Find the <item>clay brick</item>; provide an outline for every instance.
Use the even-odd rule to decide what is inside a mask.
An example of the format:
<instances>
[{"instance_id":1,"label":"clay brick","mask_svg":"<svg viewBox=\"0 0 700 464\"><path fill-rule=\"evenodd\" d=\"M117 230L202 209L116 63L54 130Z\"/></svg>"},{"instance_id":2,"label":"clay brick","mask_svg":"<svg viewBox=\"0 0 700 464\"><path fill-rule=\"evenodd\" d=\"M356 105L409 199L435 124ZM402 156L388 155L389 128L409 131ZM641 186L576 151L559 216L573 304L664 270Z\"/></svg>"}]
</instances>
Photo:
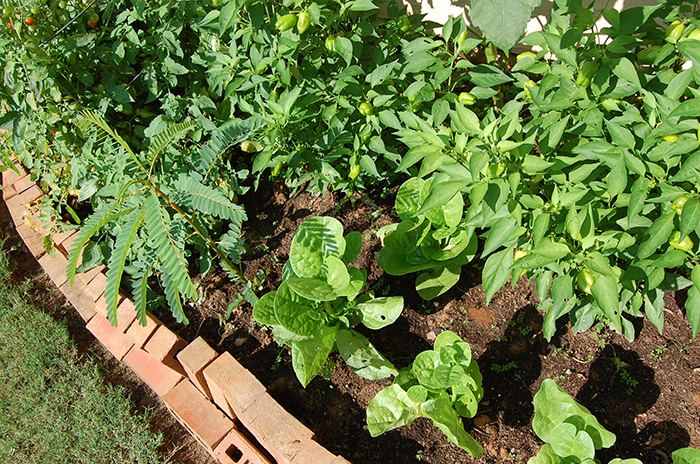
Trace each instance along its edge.
<instances>
[{"instance_id":1,"label":"clay brick","mask_svg":"<svg viewBox=\"0 0 700 464\"><path fill-rule=\"evenodd\" d=\"M164 402L184 426L190 430L214 457L214 449L233 428L233 422L228 418L213 404L190 382L186 380L178 384L163 397Z\"/></svg>"},{"instance_id":2,"label":"clay brick","mask_svg":"<svg viewBox=\"0 0 700 464\"><path fill-rule=\"evenodd\" d=\"M33 186L13 197L18 199L22 206L29 204L34 201L44 196L44 194L38 186L34 184Z\"/></svg>"},{"instance_id":3,"label":"clay brick","mask_svg":"<svg viewBox=\"0 0 700 464\"><path fill-rule=\"evenodd\" d=\"M130 301L119 295L117 310L117 324L115 328L122 333L126 333L129 328L136 318L136 313L133 305ZM102 296L98 301L100 304L95 303L95 308L99 314L108 319L109 319L107 312L106 300Z\"/></svg>"},{"instance_id":4,"label":"clay brick","mask_svg":"<svg viewBox=\"0 0 700 464\"><path fill-rule=\"evenodd\" d=\"M213 399L210 391L204 378L203 371L219 354L207 344L203 338L199 337L177 354L177 358L191 381L210 401Z\"/></svg>"},{"instance_id":5,"label":"clay brick","mask_svg":"<svg viewBox=\"0 0 700 464\"><path fill-rule=\"evenodd\" d=\"M182 380L184 376L161 363L154 357L145 351L134 346L123 358L124 363L129 367L152 389L161 397L166 394Z\"/></svg>"},{"instance_id":6,"label":"clay brick","mask_svg":"<svg viewBox=\"0 0 700 464\"><path fill-rule=\"evenodd\" d=\"M146 312L146 326L141 326L138 320L134 321L129 328L126 333L129 336L134 340L135 344L138 348L143 348L144 345L155 331L163 323L149 312Z\"/></svg>"},{"instance_id":7,"label":"clay brick","mask_svg":"<svg viewBox=\"0 0 700 464\"><path fill-rule=\"evenodd\" d=\"M37 232L27 227L27 226L20 222L16 229L25 244L32 254L38 259L42 257L45 253L43 245L43 237Z\"/></svg>"},{"instance_id":8,"label":"clay brick","mask_svg":"<svg viewBox=\"0 0 700 464\"><path fill-rule=\"evenodd\" d=\"M53 238L57 250L66 256L68 255L67 251L60 245L71 237L79 233L75 230L66 230L53 234L52 238Z\"/></svg>"},{"instance_id":9,"label":"clay brick","mask_svg":"<svg viewBox=\"0 0 700 464\"><path fill-rule=\"evenodd\" d=\"M2 173L2 185L6 187L12 186L16 182L27 174L26 170L24 168L21 164L17 163L15 165L19 171L19 174L12 169L8 169Z\"/></svg>"},{"instance_id":10,"label":"clay brick","mask_svg":"<svg viewBox=\"0 0 700 464\"><path fill-rule=\"evenodd\" d=\"M169 329L164 325L160 325L144 345L143 349L158 359L165 364L181 373L181 374L186 375L185 371L179 362L175 358L178 352L187 347L187 342Z\"/></svg>"},{"instance_id":11,"label":"clay brick","mask_svg":"<svg viewBox=\"0 0 700 464\"><path fill-rule=\"evenodd\" d=\"M61 242L59 246L63 253L67 256L72 252L76 242L77 237L77 233L70 236ZM82 261L82 257L77 261L79 266Z\"/></svg>"},{"instance_id":12,"label":"clay brick","mask_svg":"<svg viewBox=\"0 0 700 464\"><path fill-rule=\"evenodd\" d=\"M81 274L82 278L84 279L87 284L91 283L95 278L101 274L104 274L103 271L106 271L106 266L102 264L95 267Z\"/></svg>"},{"instance_id":13,"label":"clay brick","mask_svg":"<svg viewBox=\"0 0 700 464\"><path fill-rule=\"evenodd\" d=\"M219 460L222 464L270 464L271 461L266 458L263 453L244 436L241 432L234 428L219 444L215 450L215 458Z\"/></svg>"},{"instance_id":14,"label":"clay brick","mask_svg":"<svg viewBox=\"0 0 700 464\"><path fill-rule=\"evenodd\" d=\"M112 326L108 320L100 315L95 315L88 323L86 327L117 359L122 360L133 345L133 340L122 333L116 328Z\"/></svg>"},{"instance_id":15,"label":"clay brick","mask_svg":"<svg viewBox=\"0 0 700 464\"><path fill-rule=\"evenodd\" d=\"M36 184L31 179L31 177L28 173L15 181L11 184L19 194L27 190Z\"/></svg>"},{"instance_id":16,"label":"clay brick","mask_svg":"<svg viewBox=\"0 0 700 464\"><path fill-rule=\"evenodd\" d=\"M95 301L95 310L100 314L107 318L108 318L107 305L104 293ZM123 302L125 297L121 293L118 297L117 304L118 307ZM126 330L128 327L123 329Z\"/></svg>"},{"instance_id":17,"label":"clay brick","mask_svg":"<svg viewBox=\"0 0 700 464\"><path fill-rule=\"evenodd\" d=\"M76 309L81 316L85 321L89 321L96 313L94 307L94 302L83 292L84 284L78 275L75 279L75 285L71 286L69 282L66 282L58 288L66 297Z\"/></svg>"},{"instance_id":18,"label":"clay brick","mask_svg":"<svg viewBox=\"0 0 700 464\"><path fill-rule=\"evenodd\" d=\"M275 426L283 420L289 413L272 398L269 394L265 393L257 397L255 401L237 417L245 427L259 440L263 440L265 436L273 430Z\"/></svg>"},{"instance_id":19,"label":"clay brick","mask_svg":"<svg viewBox=\"0 0 700 464\"><path fill-rule=\"evenodd\" d=\"M313 436L313 432L307 428L299 421L291 415L287 415L271 432L266 435L262 441L263 444L276 460L278 464L287 464L291 462L299 452L308 445L308 441L312 440Z\"/></svg>"},{"instance_id":20,"label":"clay brick","mask_svg":"<svg viewBox=\"0 0 700 464\"><path fill-rule=\"evenodd\" d=\"M86 290L86 294L91 297L96 302L105 291L107 284L107 280L105 274L97 274L87 285Z\"/></svg>"},{"instance_id":21,"label":"clay brick","mask_svg":"<svg viewBox=\"0 0 700 464\"><path fill-rule=\"evenodd\" d=\"M23 220L23 214L26 210L25 211L24 205L21 201L19 196L16 195L6 200L6 205L9 211L14 223L17 225L23 225L22 218Z\"/></svg>"},{"instance_id":22,"label":"clay brick","mask_svg":"<svg viewBox=\"0 0 700 464\"><path fill-rule=\"evenodd\" d=\"M43 236L48 236L51 234L50 229L50 225L40 219L39 212L35 212L24 217L24 221L30 228L34 229L38 232Z\"/></svg>"},{"instance_id":23,"label":"clay brick","mask_svg":"<svg viewBox=\"0 0 700 464\"><path fill-rule=\"evenodd\" d=\"M331 463L334 464L351 464L350 461L346 460L345 458L341 456L337 456L335 460Z\"/></svg>"},{"instance_id":24,"label":"clay brick","mask_svg":"<svg viewBox=\"0 0 700 464\"><path fill-rule=\"evenodd\" d=\"M59 287L63 285L67 280L66 271L68 262L64 256L56 252L54 258L46 254L39 258L39 263L55 284Z\"/></svg>"},{"instance_id":25,"label":"clay brick","mask_svg":"<svg viewBox=\"0 0 700 464\"><path fill-rule=\"evenodd\" d=\"M237 376L230 381L223 389L224 396L235 415L239 418L247 408L252 405L257 398L266 393L266 389L253 374L246 370L244 370Z\"/></svg>"},{"instance_id":26,"label":"clay brick","mask_svg":"<svg viewBox=\"0 0 700 464\"><path fill-rule=\"evenodd\" d=\"M224 352L208 366L203 370L203 374L212 395L213 401L232 419L236 417L232 409L229 405L224 395L223 391L232 381L237 376L245 370L241 364L236 361L230 353Z\"/></svg>"},{"instance_id":27,"label":"clay brick","mask_svg":"<svg viewBox=\"0 0 700 464\"><path fill-rule=\"evenodd\" d=\"M331 453L315 441L311 440L306 442L304 447L299 452L291 461L292 464L334 464L337 457Z\"/></svg>"},{"instance_id":28,"label":"clay brick","mask_svg":"<svg viewBox=\"0 0 700 464\"><path fill-rule=\"evenodd\" d=\"M8 185L3 187L3 199L6 201L15 196L16 196L17 193L13 185Z\"/></svg>"}]
</instances>

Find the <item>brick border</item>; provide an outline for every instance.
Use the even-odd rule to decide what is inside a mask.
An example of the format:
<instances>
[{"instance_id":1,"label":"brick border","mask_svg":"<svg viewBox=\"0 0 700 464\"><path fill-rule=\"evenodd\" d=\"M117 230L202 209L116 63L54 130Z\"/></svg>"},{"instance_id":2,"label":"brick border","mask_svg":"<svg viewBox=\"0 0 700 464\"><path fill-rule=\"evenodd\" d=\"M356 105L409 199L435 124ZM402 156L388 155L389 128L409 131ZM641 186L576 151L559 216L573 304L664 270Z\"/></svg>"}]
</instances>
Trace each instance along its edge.
<instances>
[{"instance_id":1,"label":"brick border","mask_svg":"<svg viewBox=\"0 0 700 464\"><path fill-rule=\"evenodd\" d=\"M118 359L135 372L163 401L176 419L194 436L215 459L224 464L351 464L345 458L332 454L315 441L313 432L290 414L271 397L265 387L228 352L219 354L200 337L189 344L148 312L146 327L136 321L133 303L125 297L118 305L116 328L107 319L104 297L105 283L104 266L76 276L73 287L66 280L67 257L76 233L65 232L54 235L26 206L39 203L44 195L21 164L14 160L20 174L8 169L2 173L3 197L19 235L43 268L85 321L88 330ZM54 240L55 253L51 256L44 251L45 236Z\"/></svg>"}]
</instances>

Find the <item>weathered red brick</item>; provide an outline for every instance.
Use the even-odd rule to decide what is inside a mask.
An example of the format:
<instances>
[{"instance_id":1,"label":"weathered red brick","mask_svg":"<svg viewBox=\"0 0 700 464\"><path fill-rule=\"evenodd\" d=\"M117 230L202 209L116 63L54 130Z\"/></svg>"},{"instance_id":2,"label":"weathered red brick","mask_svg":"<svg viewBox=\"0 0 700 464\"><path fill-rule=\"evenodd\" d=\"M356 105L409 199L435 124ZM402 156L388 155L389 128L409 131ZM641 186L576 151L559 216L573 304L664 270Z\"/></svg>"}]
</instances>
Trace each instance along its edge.
<instances>
[{"instance_id":1,"label":"weathered red brick","mask_svg":"<svg viewBox=\"0 0 700 464\"><path fill-rule=\"evenodd\" d=\"M188 428L199 440L210 453L214 457L214 449L233 428L233 422L228 418L213 404L187 379L178 384L163 397L164 402L184 426Z\"/></svg>"},{"instance_id":2,"label":"weathered red brick","mask_svg":"<svg viewBox=\"0 0 700 464\"><path fill-rule=\"evenodd\" d=\"M219 460L222 464L270 464L271 461L265 457L264 453L246 438L245 435L235 428L219 443L215 450L215 458Z\"/></svg>"},{"instance_id":3,"label":"weathered red brick","mask_svg":"<svg viewBox=\"0 0 700 464\"><path fill-rule=\"evenodd\" d=\"M116 328L112 326L108 320L100 315L95 314L91 319L86 327L117 359L122 360L133 345L133 340L125 335Z\"/></svg>"},{"instance_id":4,"label":"weathered red brick","mask_svg":"<svg viewBox=\"0 0 700 464\"><path fill-rule=\"evenodd\" d=\"M72 287L68 281L58 288L71 303L85 321L89 321L97 314L94 307L94 302L83 292L84 286L79 276L76 276L75 285Z\"/></svg>"},{"instance_id":5,"label":"weathered red brick","mask_svg":"<svg viewBox=\"0 0 700 464\"><path fill-rule=\"evenodd\" d=\"M124 363L129 367L152 389L161 397L166 394L182 380L185 379L183 375L159 362L157 359L145 351L134 346L123 358Z\"/></svg>"},{"instance_id":6,"label":"weathered red brick","mask_svg":"<svg viewBox=\"0 0 700 464\"><path fill-rule=\"evenodd\" d=\"M226 387L230 384L235 377L245 370L241 364L228 352L224 352L203 370L203 374L215 404L225 412L233 420L236 416L226 399L223 392Z\"/></svg>"},{"instance_id":7,"label":"weathered red brick","mask_svg":"<svg viewBox=\"0 0 700 464\"><path fill-rule=\"evenodd\" d=\"M266 435L261 441L265 447L273 456L276 460L278 464L287 464L291 462L299 452L307 446L309 441L314 437L313 432L306 427L299 421L291 415L288 415L280 421L271 432Z\"/></svg>"},{"instance_id":8,"label":"weathered red brick","mask_svg":"<svg viewBox=\"0 0 700 464\"><path fill-rule=\"evenodd\" d=\"M2 184L5 188L11 186L21 178L27 175L26 169L19 163L14 164L20 172L18 173L11 169L8 169L2 173Z\"/></svg>"},{"instance_id":9,"label":"weathered red brick","mask_svg":"<svg viewBox=\"0 0 700 464\"><path fill-rule=\"evenodd\" d=\"M252 404L239 414L238 418L245 427L259 440L263 440L265 436L273 430L289 413L268 394L265 393L258 396Z\"/></svg>"},{"instance_id":10,"label":"weathered red brick","mask_svg":"<svg viewBox=\"0 0 700 464\"><path fill-rule=\"evenodd\" d=\"M100 274L95 275L93 279L87 284L86 291L87 295L91 297L96 302L105 291L107 284L107 280L105 275L100 273Z\"/></svg>"},{"instance_id":11,"label":"weathered red brick","mask_svg":"<svg viewBox=\"0 0 700 464\"><path fill-rule=\"evenodd\" d=\"M6 201L15 196L16 196L17 193L13 185L4 185L3 188L3 193L2 195L4 200Z\"/></svg>"},{"instance_id":12,"label":"weathered red brick","mask_svg":"<svg viewBox=\"0 0 700 464\"><path fill-rule=\"evenodd\" d=\"M199 337L177 354L177 358L192 382L209 400L213 400L211 393L204 378L203 371L219 354L209 346L203 338Z\"/></svg>"},{"instance_id":13,"label":"weathered red brick","mask_svg":"<svg viewBox=\"0 0 700 464\"><path fill-rule=\"evenodd\" d=\"M27 226L20 222L16 229L25 244L32 254L38 259L42 257L45 253L43 242L43 236L37 232L27 227Z\"/></svg>"},{"instance_id":14,"label":"weathered red brick","mask_svg":"<svg viewBox=\"0 0 700 464\"><path fill-rule=\"evenodd\" d=\"M160 325L155 331L144 345L143 349L165 364L186 376L185 371L179 362L175 357L179 351L183 349L187 346L187 342L164 325Z\"/></svg>"},{"instance_id":15,"label":"weathered red brick","mask_svg":"<svg viewBox=\"0 0 700 464\"><path fill-rule=\"evenodd\" d=\"M84 280L88 284L92 282L98 275L103 274L104 270L106 273L106 265L101 264L81 274L81 276Z\"/></svg>"},{"instance_id":16,"label":"weathered red brick","mask_svg":"<svg viewBox=\"0 0 700 464\"><path fill-rule=\"evenodd\" d=\"M266 389L253 374L244 369L240 374L232 379L222 390L226 400L236 416L240 417L242 414L257 398L266 393Z\"/></svg>"},{"instance_id":17,"label":"weathered red brick","mask_svg":"<svg viewBox=\"0 0 700 464\"><path fill-rule=\"evenodd\" d=\"M31 175L27 174L15 180L12 184L15 189L19 194L25 191L35 185L35 182L31 180Z\"/></svg>"},{"instance_id":18,"label":"weathered red brick","mask_svg":"<svg viewBox=\"0 0 700 464\"><path fill-rule=\"evenodd\" d=\"M58 287L62 286L67 280L66 271L68 262L64 256L58 253L57 253L52 257L47 254L43 255L38 261L42 267L52 280Z\"/></svg>"},{"instance_id":19,"label":"weathered red brick","mask_svg":"<svg viewBox=\"0 0 700 464\"><path fill-rule=\"evenodd\" d=\"M44 196L44 194L38 186L34 184L29 188L13 197L18 199L22 206L29 204L38 199Z\"/></svg>"},{"instance_id":20,"label":"weathered red brick","mask_svg":"<svg viewBox=\"0 0 700 464\"><path fill-rule=\"evenodd\" d=\"M108 318L107 304L104 293L95 301L95 308L97 312L107 318ZM125 297L119 293L117 301L117 308L123 302ZM121 328L122 326L120 323L119 325ZM125 331L128 327L124 328Z\"/></svg>"},{"instance_id":21,"label":"weathered red brick","mask_svg":"<svg viewBox=\"0 0 700 464\"><path fill-rule=\"evenodd\" d=\"M334 464L352 464L348 460L341 456L337 456L335 460L331 463Z\"/></svg>"},{"instance_id":22,"label":"weathered red brick","mask_svg":"<svg viewBox=\"0 0 700 464\"><path fill-rule=\"evenodd\" d=\"M154 316L150 312L146 312L146 326L141 326L138 320L135 320L128 329L126 333L129 336L135 341L135 345L139 348L142 348L149 338L162 323Z\"/></svg>"},{"instance_id":23,"label":"weathered red brick","mask_svg":"<svg viewBox=\"0 0 700 464\"><path fill-rule=\"evenodd\" d=\"M331 453L315 441L310 440L305 443L305 445L291 461L292 464L333 464L336 462L337 456Z\"/></svg>"}]
</instances>

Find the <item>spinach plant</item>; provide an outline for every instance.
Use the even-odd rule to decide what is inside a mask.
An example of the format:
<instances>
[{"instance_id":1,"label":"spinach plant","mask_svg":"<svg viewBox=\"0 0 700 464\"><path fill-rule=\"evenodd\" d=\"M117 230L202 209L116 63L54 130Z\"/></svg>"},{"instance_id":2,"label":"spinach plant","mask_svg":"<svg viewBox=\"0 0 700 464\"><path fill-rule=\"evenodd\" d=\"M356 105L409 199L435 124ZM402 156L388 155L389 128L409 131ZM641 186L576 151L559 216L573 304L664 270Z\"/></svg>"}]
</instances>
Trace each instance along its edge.
<instances>
[{"instance_id":1,"label":"spinach plant","mask_svg":"<svg viewBox=\"0 0 700 464\"><path fill-rule=\"evenodd\" d=\"M595 451L602 448L607 448L615 444L616 436L603 427L588 409L579 404L551 379L545 379L533 400L535 411L532 426L537 436L545 442L538 454L528 460L528 464L562 464L567 463L594 464ZM638 459L625 459L615 458L608 464L642 464Z\"/></svg>"},{"instance_id":2,"label":"spinach plant","mask_svg":"<svg viewBox=\"0 0 700 464\"><path fill-rule=\"evenodd\" d=\"M320 372L329 354L337 347L342 357L359 375L372 380L389 377L398 373L392 364L377 351L367 338L351 328L360 322L373 331L391 324L398 318L403 309L403 297L388 297L374 298L371 292L359 295L366 282L366 271L348 265L360 254L362 243L361 233L353 232L343 236L343 225L335 219L328 217L313 217L304 222L296 232L291 245L289 258L283 269L282 282L278 289L262 296L254 307L253 316L259 323L272 326L277 342L291 347L293 368L300 382L305 386Z\"/></svg>"},{"instance_id":3,"label":"spinach plant","mask_svg":"<svg viewBox=\"0 0 700 464\"><path fill-rule=\"evenodd\" d=\"M367 423L370 434L374 437L401 426L409 424L419 417L427 417L446 435L449 440L475 457L483 453L483 448L464 429L462 417L472 417L476 414L479 401L483 398L482 377L476 362L472 357L470 346L451 331L444 331L436 338L433 350L427 350L417 355L414 361L407 367L401 369L393 384L379 392L367 407Z\"/></svg>"},{"instance_id":4,"label":"spinach plant","mask_svg":"<svg viewBox=\"0 0 700 464\"><path fill-rule=\"evenodd\" d=\"M390 275L401 275L422 271L416 278L416 288L422 298L429 300L441 295L455 285L460 278L461 266L472 260L476 251L477 243L474 227L465 225L462 220L464 204L461 194L458 193L446 203L429 209L425 209L426 201L433 179L412 178L405 182L398 191L396 201L396 211L403 222L385 226L378 232L382 238L383 248L377 257L379 265Z\"/></svg>"}]
</instances>

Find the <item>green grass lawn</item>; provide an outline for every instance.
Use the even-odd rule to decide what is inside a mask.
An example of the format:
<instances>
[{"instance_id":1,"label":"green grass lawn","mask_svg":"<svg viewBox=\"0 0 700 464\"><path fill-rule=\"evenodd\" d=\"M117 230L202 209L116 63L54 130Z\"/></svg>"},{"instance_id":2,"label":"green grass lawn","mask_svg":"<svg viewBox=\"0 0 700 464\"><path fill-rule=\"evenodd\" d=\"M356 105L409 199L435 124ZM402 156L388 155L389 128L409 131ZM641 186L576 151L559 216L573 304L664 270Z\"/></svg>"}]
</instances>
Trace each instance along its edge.
<instances>
[{"instance_id":1,"label":"green grass lawn","mask_svg":"<svg viewBox=\"0 0 700 464\"><path fill-rule=\"evenodd\" d=\"M57 322L48 314L32 305L24 295L32 283L8 284L8 260L5 252L0 251L0 463L62 464L67 463L153 463L166 461L157 451L163 440L162 435L149 432L148 418L141 414L132 414L132 406L124 389L103 384L98 365L79 354L66 326Z\"/></svg>"}]
</instances>

